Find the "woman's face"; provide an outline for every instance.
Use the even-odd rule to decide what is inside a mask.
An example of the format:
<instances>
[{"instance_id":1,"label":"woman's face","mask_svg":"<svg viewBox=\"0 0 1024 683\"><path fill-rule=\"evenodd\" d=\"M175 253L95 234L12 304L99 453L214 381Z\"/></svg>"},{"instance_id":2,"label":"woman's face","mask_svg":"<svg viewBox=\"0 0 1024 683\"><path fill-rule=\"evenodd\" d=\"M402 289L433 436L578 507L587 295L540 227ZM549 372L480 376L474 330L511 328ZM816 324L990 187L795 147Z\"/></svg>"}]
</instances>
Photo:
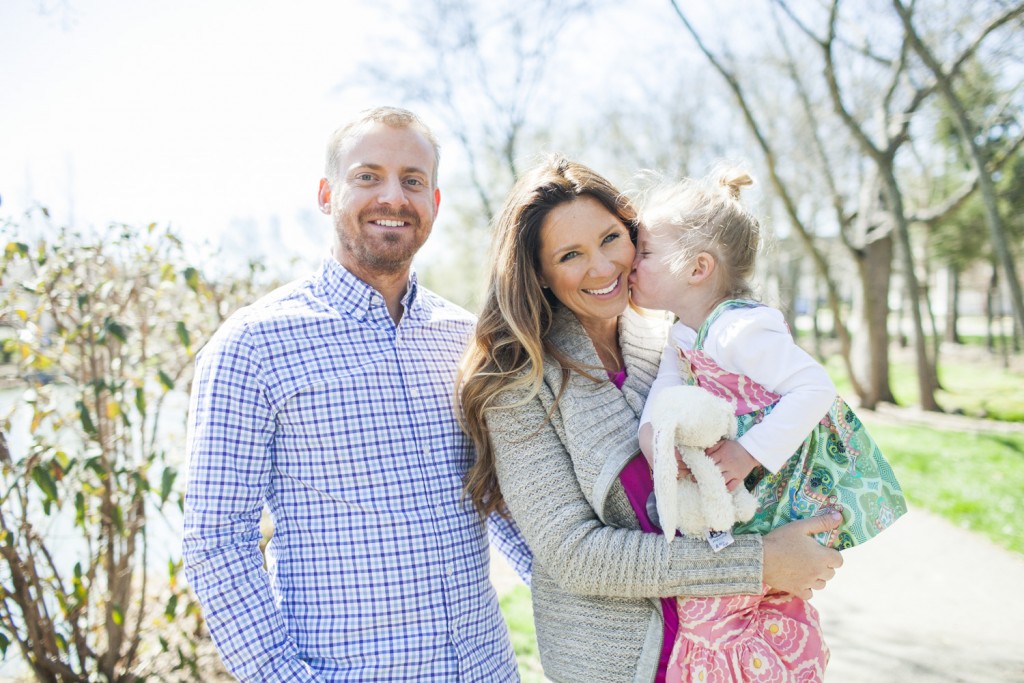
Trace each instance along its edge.
<instances>
[{"instance_id":1,"label":"woman's face","mask_svg":"<svg viewBox=\"0 0 1024 683\"><path fill-rule=\"evenodd\" d=\"M615 318L623 312L628 302L627 280L630 273L635 251L626 226L597 200L587 195L563 204L551 210L543 221L540 233L539 261L541 282L585 324L589 321L597 322Z\"/></svg>"}]
</instances>

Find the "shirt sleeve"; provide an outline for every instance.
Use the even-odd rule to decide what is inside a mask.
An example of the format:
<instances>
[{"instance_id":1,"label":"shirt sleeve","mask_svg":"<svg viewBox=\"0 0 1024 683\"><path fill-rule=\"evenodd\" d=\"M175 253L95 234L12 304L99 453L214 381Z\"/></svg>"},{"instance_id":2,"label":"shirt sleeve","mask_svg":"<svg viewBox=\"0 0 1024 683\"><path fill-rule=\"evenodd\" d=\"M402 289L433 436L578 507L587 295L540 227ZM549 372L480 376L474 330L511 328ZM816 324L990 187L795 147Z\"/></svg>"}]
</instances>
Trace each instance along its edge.
<instances>
[{"instance_id":1,"label":"shirt sleeve","mask_svg":"<svg viewBox=\"0 0 1024 683\"><path fill-rule=\"evenodd\" d=\"M744 375L781 396L779 402L763 420L749 429L738 441L752 456L773 473L778 471L793 454L831 407L836 395L836 389L825 369L795 342L781 313L769 306L727 312L713 324L704 348L724 370Z\"/></svg>"},{"instance_id":2,"label":"shirt sleeve","mask_svg":"<svg viewBox=\"0 0 1024 683\"><path fill-rule=\"evenodd\" d=\"M322 681L300 658L296 643L289 637L283 617L275 605L258 544L261 538L259 524L271 473L270 451L274 436L274 416L260 377L258 350L250 343L244 327L228 323L200 353L190 403L187 442L189 463L184 515L183 556L187 578L201 603L209 630L227 668L240 680L283 681Z\"/></svg>"},{"instance_id":3,"label":"shirt sleeve","mask_svg":"<svg viewBox=\"0 0 1024 683\"><path fill-rule=\"evenodd\" d=\"M570 456L539 397L522 404L510 391L501 395L497 406L488 411L487 424L495 455L497 475L504 500L535 556L566 591L579 595L633 598L751 594L760 591L763 555L760 535L740 535L734 544L715 554L704 540L678 538L668 545L662 535L609 526L600 520L580 488Z\"/></svg>"},{"instance_id":4,"label":"shirt sleeve","mask_svg":"<svg viewBox=\"0 0 1024 683\"><path fill-rule=\"evenodd\" d=\"M676 323L671 329L669 340L661 356L658 373L651 387L641 415L640 427L650 422L649 413L653 398L661 391L672 386L679 386L684 384L684 380L680 371L677 344L681 344L686 349L692 348L692 331L687 328L680 323Z\"/></svg>"},{"instance_id":5,"label":"shirt sleeve","mask_svg":"<svg viewBox=\"0 0 1024 683\"><path fill-rule=\"evenodd\" d=\"M490 516L488 523L488 531L490 540L504 557L523 582L529 587L531 582L533 556L517 524L512 519L503 517L495 513Z\"/></svg>"}]
</instances>

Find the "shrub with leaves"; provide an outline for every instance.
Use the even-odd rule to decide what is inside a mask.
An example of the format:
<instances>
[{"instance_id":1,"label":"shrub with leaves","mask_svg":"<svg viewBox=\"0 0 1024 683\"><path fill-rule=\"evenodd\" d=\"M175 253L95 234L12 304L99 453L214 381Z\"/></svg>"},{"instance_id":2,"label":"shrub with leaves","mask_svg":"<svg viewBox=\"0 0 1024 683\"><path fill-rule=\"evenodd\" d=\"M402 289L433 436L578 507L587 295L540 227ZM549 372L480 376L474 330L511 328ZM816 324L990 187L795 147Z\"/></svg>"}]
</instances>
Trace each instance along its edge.
<instances>
[{"instance_id":1,"label":"shrub with leaves","mask_svg":"<svg viewBox=\"0 0 1024 683\"><path fill-rule=\"evenodd\" d=\"M6 391L20 393L9 415L1 415L0 452L0 650L6 660L17 651L39 681L209 680L220 670L203 628L198 605L183 584L177 542L152 537L156 523L181 513L184 485L178 479L183 443L162 443L161 430L170 419L184 432L184 409L166 409L168 397L182 398L190 382L195 352L234 308L256 297L259 268L219 283L210 282L188 258L184 244L166 228L115 225L97 235L50 229L53 239L24 240L15 224L1 226L4 249L0 271L0 324L7 328L3 357L16 369Z\"/></svg>"}]
</instances>

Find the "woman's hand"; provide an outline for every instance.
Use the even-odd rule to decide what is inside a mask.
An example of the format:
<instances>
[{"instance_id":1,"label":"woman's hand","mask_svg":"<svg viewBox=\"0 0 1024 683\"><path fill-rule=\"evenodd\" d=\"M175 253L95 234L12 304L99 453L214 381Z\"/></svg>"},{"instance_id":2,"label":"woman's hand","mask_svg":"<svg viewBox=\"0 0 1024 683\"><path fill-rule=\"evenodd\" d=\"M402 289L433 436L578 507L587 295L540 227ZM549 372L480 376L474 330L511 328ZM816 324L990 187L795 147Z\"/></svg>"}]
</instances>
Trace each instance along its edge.
<instances>
[{"instance_id":1,"label":"woman's hand","mask_svg":"<svg viewBox=\"0 0 1024 683\"><path fill-rule=\"evenodd\" d=\"M764 537L763 546L764 557L763 570L763 579L766 584L776 590L790 593L805 600L812 598L812 590L821 590L835 574L835 570L844 563L840 551L822 546L812 538L815 534L831 530L838 526L842 518L837 512L807 519L791 522L771 531Z\"/></svg>"}]
</instances>

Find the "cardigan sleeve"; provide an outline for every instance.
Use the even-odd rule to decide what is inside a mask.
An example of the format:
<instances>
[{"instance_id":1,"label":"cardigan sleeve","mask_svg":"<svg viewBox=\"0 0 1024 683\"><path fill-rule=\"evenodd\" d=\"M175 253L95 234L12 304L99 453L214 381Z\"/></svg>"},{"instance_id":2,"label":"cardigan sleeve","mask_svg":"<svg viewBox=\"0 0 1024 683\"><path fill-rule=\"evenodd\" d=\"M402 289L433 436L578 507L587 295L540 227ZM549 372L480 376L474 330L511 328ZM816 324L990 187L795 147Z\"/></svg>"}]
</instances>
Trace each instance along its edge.
<instances>
[{"instance_id":1,"label":"cardigan sleeve","mask_svg":"<svg viewBox=\"0 0 1024 683\"><path fill-rule=\"evenodd\" d=\"M517 405L519 399L511 390L499 396L498 404L488 412L486 420L495 454L499 485L509 510L537 560L565 590L575 594L627 598L755 594L761 590L763 552L760 535L739 535L733 545L715 554L705 542L677 537L670 546L661 535L604 525L580 488L570 455L539 397Z\"/></svg>"}]
</instances>

